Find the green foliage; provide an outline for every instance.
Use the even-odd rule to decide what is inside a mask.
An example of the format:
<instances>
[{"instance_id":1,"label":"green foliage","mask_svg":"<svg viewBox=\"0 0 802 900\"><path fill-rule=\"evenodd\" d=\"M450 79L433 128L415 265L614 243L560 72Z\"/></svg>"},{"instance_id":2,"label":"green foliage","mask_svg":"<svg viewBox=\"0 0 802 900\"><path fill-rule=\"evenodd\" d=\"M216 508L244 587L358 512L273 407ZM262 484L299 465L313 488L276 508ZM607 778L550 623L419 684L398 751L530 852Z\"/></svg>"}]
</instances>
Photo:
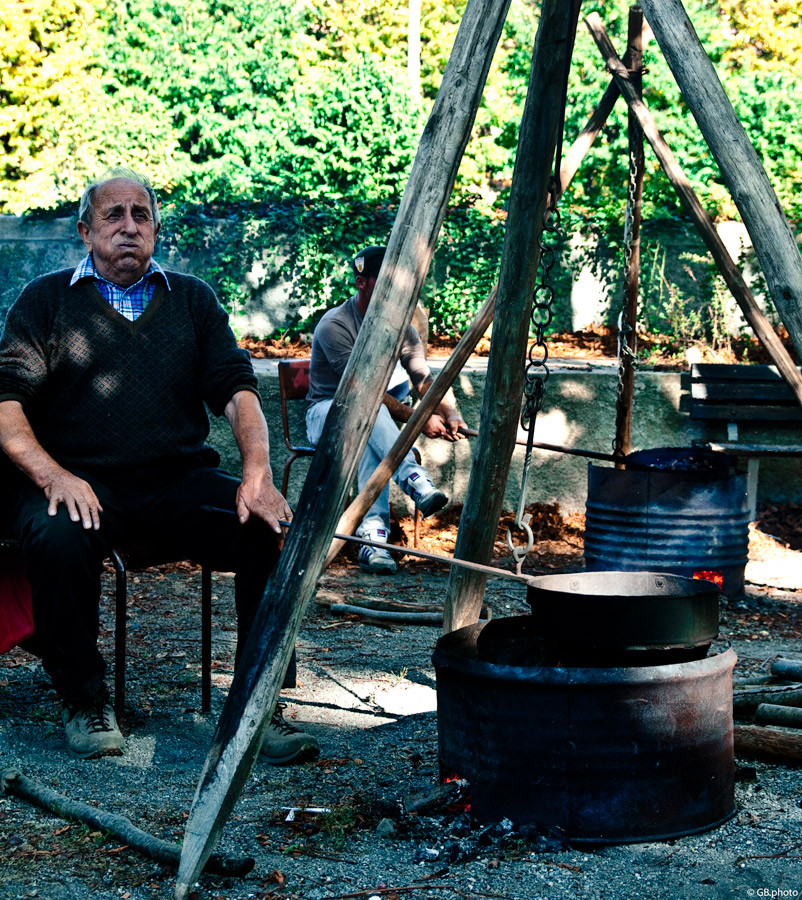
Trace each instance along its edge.
<instances>
[{"instance_id":1,"label":"green foliage","mask_svg":"<svg viewBox=\"0 0 802 900\"><path fill-rule=\"evenodd\" d=\"M21 213L75 203L86 181L111 165L126 164L145 172L167 199L165 244L196 252L227 306L235 313L271 282L292 281L293 332L309 332L322 311L347 296L353 287L345 262L361 244L387 241L426 117L440 85L466 0L431 0L421 12L420 95L414 95L407 66L408 4L387 4L377 0L291 0L287 3L211 0L0 0L0 45L6 64L0 74L0 137L4 152L0 178L0 212ZM437 249L432 274L421 295L435 333L460 333L470 321L496 279L503 240L504 219L540 6L539 0L512 0ZM802 91L794 69L802 54L798 4L787 0L686 0L685 6L790 218L802 220L802 139L795 122ZM568 322L571 277L581 265L603 268L620 250L627 181L627 114L620 100L561 203L563 234L601 235L600 249L567 259L554 273L559 298L555 329ZM737 217L737 209L653 39L646 44L644 98L700 199L714 218ZM584 125L610 80L595 45L581 21L570 75L565 132L566 148ZM660 167L647 147L643 219L663 223L683 221L683 210ZM713 288L703 282L687 290L669 277L673 295L662 280L654 282L660 320L693 330L676 310L697 295L708 302ZM598 10L616 47L624 51L630 0L584 0L582 15Z\"/></svg>"},{"instance_id":2,"label":"green foliage","mask_svg":"<svg viewBox=\"0 0 802 900\"><path fill-rule=\"evenodd\" d=\"M474 318L497 279L503 243L504 221L500 216L490 217L471 206L463 205L449 210L444 222L435 256L432 276L427 282L420 302L429 309L429 323L431 331L436 334L450 335L462 333Z\"/></svg>"}]
</instances>

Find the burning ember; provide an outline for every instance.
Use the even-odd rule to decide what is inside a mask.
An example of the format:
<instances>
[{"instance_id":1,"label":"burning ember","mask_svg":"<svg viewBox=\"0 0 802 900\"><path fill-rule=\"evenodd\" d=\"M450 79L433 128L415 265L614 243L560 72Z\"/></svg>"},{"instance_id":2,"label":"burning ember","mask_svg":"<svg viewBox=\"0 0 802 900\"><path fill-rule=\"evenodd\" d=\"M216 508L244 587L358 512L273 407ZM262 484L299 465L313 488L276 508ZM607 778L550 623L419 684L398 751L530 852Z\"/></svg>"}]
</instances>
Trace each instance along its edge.
<instances>
[{"instance_id":1,"label":"burning ember","mask_svg":"<svg viewBox=\"0 0 802 900\"><path fill-rule=\"evenodd\" d=\"M455 784L459 787L459 792L455 801L447 806L448 812L470 812L471 807L469 787L469 782L455 773L442 779L442 784Z\"/></svg>"},{"instance_id":2,"label":"burning ember","mask_svg":"<svg viewBox=\"0 0 802 900\"><path fill-rule=\"evenodd\" d=\"M719 588L723 588L724 579L723 572L719 570L698 570L693 572L693 578L699 580L706 580L715 583Z\"/></svg>"}]
</instances>

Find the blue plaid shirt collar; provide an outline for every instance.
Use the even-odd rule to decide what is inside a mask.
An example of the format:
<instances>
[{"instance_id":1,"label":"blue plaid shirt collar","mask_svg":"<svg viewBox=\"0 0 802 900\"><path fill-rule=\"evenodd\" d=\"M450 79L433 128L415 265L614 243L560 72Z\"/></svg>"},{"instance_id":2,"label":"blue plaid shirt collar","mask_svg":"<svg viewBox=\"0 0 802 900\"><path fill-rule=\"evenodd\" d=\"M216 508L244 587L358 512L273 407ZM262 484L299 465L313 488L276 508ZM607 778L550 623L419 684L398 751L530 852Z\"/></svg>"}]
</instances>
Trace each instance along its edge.
<instances>
[{"instance_id":1,"label":"blue plaid shirt collar","mask_svg":"<svg viewBox=\"0 0 802 900\"><path fill-rule=\"evenodd\" d=\"M149 271L137 282L126 289L104 279L97 273L92 257L88 254L74 270L70 284L71 286L83 278L93 278L102 296L122 315L130 321L134 321L142 314L153 297L158 279L162 279L167 289L171 290L166 274L159 264L152 260Z\"/></svg>"}]
</instances>

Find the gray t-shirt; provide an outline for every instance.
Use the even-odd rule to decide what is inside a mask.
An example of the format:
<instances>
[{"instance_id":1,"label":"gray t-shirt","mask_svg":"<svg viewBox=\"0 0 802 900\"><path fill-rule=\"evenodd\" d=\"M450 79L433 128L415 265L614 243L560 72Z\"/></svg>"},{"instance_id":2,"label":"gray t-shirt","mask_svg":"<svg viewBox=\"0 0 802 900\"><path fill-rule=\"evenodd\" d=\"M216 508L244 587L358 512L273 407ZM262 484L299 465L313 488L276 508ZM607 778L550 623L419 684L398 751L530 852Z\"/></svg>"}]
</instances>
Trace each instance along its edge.
<instances>
[{"instance_id":1,"label":"gray t-shirt","mask_svg":"<svg viewBox=\"0 0 802 900\"><path fill-rule=\"evenodd\" d=\"M310 404L333 398L351 353L364 317L359 311L356 294L340 306L326 312L314 330L309 375L310 384L307 398ZM426 362L420 337L416 329L410 324L402 344L398 360L409 375L415 389L432 376Z\"/></svg>"}]
</instances>

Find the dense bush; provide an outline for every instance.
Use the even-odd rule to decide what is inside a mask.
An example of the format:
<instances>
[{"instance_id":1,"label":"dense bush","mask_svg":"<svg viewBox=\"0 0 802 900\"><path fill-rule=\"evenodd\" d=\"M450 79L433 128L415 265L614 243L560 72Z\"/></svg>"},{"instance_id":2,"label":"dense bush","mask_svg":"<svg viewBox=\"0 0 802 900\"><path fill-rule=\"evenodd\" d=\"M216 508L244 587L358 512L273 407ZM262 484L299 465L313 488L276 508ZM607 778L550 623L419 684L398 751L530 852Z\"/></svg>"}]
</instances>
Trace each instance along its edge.
<instances>
[{"instance_id":1,"label":"dense bush","mask_svg":"<svg viewBox=\"0 0 802 900\"><path fill-rule=\"evenodd\" d=\"M126 163L147 173L168 202L169 243L192 248L203 216L227 221L225 250L209 249L208 274L231 309L241 308L255 288L242 278L257 260L266 278L291 277L298 313L292 329L309 329L322 309L341 298L349 277L343 263L357 245L387 238L414 156L418 137L441 80L466 0L432 0L421 13L420 90L414 90L407 69L408 6L372 0L293 0L287 3L245 0L0 0L0 44L6 64L0 75L0 138L5 152L0 173L0 212L20 214L43 209L72 210L85 182L108 166ZM518 123L525 98L540 0L513 0L462 166L422 302L429 307L434 331L462 331L495 280L503 237L504 210L517 148ZM754 143L790 219L802 219L802 140L795 122L802 91L794 69L802 59L797 4L765 0L685 0L690 17ZM614 253L621 240L627 169L626 107L620 100L563 200L565 234L600 235L605 254ZM697 193L714 218L738 215L721 177L653 40L646 45L644 97ZM566 116L565 146L579 133L609 80L595 46L581 22L571 69ZM683 219L682 209L659 166L648 149L643 211L647 221L669 223ZM582 15L598 10L617 47L624 47L630 0L584 0ZM566 281L577 262L565 261L557 276Z\"/></svg>"}]
</instances>

